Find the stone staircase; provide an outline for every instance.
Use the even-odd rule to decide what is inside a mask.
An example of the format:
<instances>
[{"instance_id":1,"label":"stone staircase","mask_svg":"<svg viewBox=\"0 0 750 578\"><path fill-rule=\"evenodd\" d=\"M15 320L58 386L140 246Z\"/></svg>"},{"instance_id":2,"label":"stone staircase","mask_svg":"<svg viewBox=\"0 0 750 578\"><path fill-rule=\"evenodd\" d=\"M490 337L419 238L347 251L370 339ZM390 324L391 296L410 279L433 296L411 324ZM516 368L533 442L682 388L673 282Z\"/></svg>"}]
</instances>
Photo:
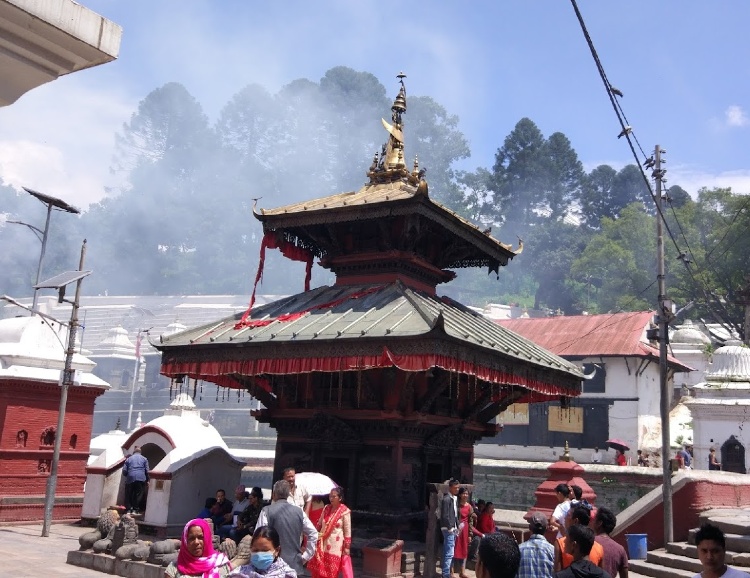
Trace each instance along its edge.
<instances>
[{"instance_id":1,"label":"stone staircase","mask_svg":"<svg viewBox=\"0 0 750 578\"><path fill-rule=\"evenodd\" d=\"M646 560L630 560L629 578L651 577L658 578L691 578L702 570L694 540L697 529L689 531L688 542L670 542L665 548L649 551ZM750 509L717 509L704 512L700 517L700 523L709 522L719 527L725 532L726 542L726 563L742 571L750 573Z\"/></svg>"}]
</instances>

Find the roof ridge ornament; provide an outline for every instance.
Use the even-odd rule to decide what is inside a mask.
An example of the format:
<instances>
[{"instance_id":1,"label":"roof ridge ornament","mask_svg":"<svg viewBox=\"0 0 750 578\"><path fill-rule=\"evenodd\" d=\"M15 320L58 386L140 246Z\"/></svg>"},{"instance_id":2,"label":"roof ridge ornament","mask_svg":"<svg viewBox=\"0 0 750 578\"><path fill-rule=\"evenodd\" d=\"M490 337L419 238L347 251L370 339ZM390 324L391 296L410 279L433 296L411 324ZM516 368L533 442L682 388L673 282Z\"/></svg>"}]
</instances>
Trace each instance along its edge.
<instances>
[{"instance_id":1,"label":"roof ridge ornament","mask_svg":"<svg viewBox=\"0 0 750 578\"><path fill-rule=\"evenodd\" d=\"M407 111L406 93L404 81L405 74L401 71L397 76L401 86L391 108L392 112L391 123L381 118L381 123L389 135L388 141L383 145L380 152L376 151L371 165L367 173L371 184L391 183L400 181L416 186L420 186L420 193L427 195L427 184L424 178L425 169L418 171L418 162L416 158L414 171L410 173L405 164L404 147L403 122L402 115Z\"/></svg>"}]
</instances>

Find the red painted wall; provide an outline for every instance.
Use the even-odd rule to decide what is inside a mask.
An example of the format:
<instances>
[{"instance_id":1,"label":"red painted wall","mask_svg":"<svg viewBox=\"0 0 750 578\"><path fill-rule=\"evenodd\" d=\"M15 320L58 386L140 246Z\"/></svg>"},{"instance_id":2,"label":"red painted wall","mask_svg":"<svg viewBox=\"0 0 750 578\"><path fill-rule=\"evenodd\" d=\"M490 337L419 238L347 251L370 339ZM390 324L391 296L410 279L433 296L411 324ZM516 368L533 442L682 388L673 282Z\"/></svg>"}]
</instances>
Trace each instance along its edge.
<instances>
[{"instance_id":1,"label":"red painted wall","mask_svg":"<svg viewBox=\"0 0 750 578\"><path fill-rule=\"evenodd\" d=\"M685 485L673 492L673 532L675 541L686 541L690 530L699 526L699 515L706 510L725 507L729 508L750 507L750 480L745 484L739 484L734 480L723 480L717 475L715 480L688 480ZM618 535L614 537L621 545L626 546L625 534L648 534L648 550L664 546L663 506L661 502L645 515L625 528L618 529Z\"/></svg>"},{"instance_id":2,"label":"red painted wall","mask_svg":"<svg viewBox=\"0 0 750 578\"><path fill-rule=\"evenodd\" d=\"M43 519L43 503L54 445L53 439L42 440L43 432L48 428L56 428L60 401L60 387L56 384L18 380L0 380L0 522L19 521L39 521ZM90 443L95 398L105 390L97 388L73 386L69 390L63 432L53 519L79 518Z\"/></svg>"}]
</instances>

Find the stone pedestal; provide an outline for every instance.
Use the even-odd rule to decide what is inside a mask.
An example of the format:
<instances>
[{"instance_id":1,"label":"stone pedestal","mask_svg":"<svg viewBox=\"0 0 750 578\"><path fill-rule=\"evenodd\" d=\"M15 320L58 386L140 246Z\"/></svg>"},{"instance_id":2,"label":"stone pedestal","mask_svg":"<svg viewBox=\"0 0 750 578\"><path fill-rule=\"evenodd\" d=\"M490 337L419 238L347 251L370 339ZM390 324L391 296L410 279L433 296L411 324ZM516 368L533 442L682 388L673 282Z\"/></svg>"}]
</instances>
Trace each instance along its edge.
<instances>
[{"instance_id":1,"label":"stone pedestal","mask_svg":"<svg viewBox=\"0 0 750 578\"><path fill-rule=\"evenodd\" d=\"M370 541L362 550L363 556L363 576L366 578L395 578L401 576L401 559L404 542L401 540L393 540L381 538Z\"/></svg>"},{"instance_id":2,"label":"stone pedestal","mask_svg":"<svg viewBox=\"0 0 750 578\"><path fill-rule=\"evenodd\" d=\"M535 511L539 511L550 518L558 502L555 491L556 486L561 483L580 486L583 490L582 499L587 500L590 504L595 505L596 495L592 489L583 478L584 468L572 460L561 459L547 467L549 473L547 479L539 485L535 493L536 503L527 513L524 517L528 520Z\"/></svg>"}]
</instances>

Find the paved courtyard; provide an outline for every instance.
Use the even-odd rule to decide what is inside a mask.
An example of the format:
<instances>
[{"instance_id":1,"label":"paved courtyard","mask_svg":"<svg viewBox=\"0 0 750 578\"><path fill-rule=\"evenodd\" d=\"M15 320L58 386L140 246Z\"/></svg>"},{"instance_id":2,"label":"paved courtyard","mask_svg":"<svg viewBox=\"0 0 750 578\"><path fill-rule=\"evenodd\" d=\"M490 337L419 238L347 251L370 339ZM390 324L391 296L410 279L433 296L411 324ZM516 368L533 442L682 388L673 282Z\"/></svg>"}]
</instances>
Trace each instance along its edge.
<instances>
[{"instance_id":1,"label":"paved courtyard","mask_svg":"<svg viewBox=\"0 0 750 578\"><path fill-rule=\"evenodd\" d=\"M50 532L50 537L41 538L41 523L16 526L0 526L0 557L3 561L0 575L11 577L39 577L60 578L64 577L101 578L105 575L98 572L66 564L67 551L78 549L78 536L92 529L69 524L52 524Z\"/></svg>"}]
</instances>

